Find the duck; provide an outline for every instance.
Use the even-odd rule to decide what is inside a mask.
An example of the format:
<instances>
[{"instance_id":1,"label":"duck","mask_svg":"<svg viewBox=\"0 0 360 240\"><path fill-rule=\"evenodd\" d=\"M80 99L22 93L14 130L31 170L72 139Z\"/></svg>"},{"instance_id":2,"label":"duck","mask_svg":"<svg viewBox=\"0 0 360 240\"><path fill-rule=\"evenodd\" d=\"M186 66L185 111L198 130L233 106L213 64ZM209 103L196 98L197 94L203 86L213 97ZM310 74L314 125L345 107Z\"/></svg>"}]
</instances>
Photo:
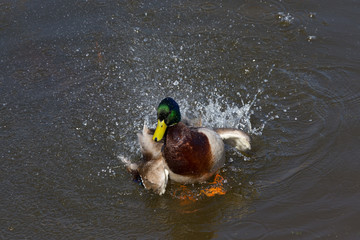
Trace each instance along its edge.
<instances>
[{"instance_id":1,"label":"duck","mask_svg":"<svg viewBox=\"0 0 360 240\"><path fill-rule=\"evenodd\" d=\"M201 122L196 121L196 124L186 118L182 119L178 103L172 97L166 97L160 103L157 108L157 124L155 130L149 129L145 124L141 133L138 133L138 139L143 160L140 164L131 163L129 160L125 161L127 168L145 189L151 190L160 195L164 194L169 180L183 184L196 183L201 183L205 182L209 179L223 167L225 163L225 144L232 146L244 154L248 154L251 150L251 139L249 135L240 129L228 128L210 128L201 126Z\"/></svg>"}]
</instances>

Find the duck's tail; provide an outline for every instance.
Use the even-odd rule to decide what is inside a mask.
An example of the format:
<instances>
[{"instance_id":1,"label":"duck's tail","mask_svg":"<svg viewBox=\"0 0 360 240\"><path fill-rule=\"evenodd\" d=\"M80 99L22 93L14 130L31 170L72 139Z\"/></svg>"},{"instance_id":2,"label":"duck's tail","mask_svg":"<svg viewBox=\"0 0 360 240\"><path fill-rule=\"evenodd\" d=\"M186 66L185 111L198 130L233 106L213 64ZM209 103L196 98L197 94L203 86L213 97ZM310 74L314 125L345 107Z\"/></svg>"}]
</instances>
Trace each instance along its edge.
<instances>
[{"instance_id":1,"label":"duck's tail","mask_svg":"<svg viewBox=\"0 0 360 240\"><path fill-rule=\"evenodd\" d=\"M249 154L251 150L251 139L249 135L242 131L238 129L224 128L217 128L219 129L214 129L220 136L226 144L228 144L233 147L234 147L241 152L247 154Z\"/></svg>"}]
</instances>

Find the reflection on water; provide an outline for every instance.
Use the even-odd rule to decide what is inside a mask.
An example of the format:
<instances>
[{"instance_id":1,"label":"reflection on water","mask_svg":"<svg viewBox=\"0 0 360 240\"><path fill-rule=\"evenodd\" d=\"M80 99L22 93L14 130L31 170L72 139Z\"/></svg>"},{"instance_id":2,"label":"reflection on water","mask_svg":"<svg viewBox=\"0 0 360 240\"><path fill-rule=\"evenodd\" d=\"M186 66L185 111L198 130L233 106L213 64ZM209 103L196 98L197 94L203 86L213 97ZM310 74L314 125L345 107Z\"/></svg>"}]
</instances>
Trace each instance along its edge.
<instances>
[{"instance_id":1,"label":"reflection on water","mask_svg":"<svg viewBox=\"0 0 360 240\"><path fill-rule=\"evenodd\" d=\"M50 2L6 1L0 4L0 117L1 164L0 173L2 199L0 238L120 238L233 238L237 239L282 238L337 238L355 239L359 237L357 229L360 187L358 174L360 97L358 47L358 4L350 1L338 2L241 1L211 2L162 1L158 2L89 0L57 3ZM136 162L141 158L136 135L145 124L153 127L156 122L156 106L165 95L175 98L186 116L202 119L203 125L210 127L234 127L243 129L253 136L254 154L246 157L232 148L226 148L226 164L220 173L225 193L209 197L204 195L194 201L187 201L177 195L183 187L175 183L169 184L166 194L160 197L135 184L120 162L119 156L125 156ZM206 188L206 184L187 185L184 189L196 195Z\"/></svg>"}]
</instances>

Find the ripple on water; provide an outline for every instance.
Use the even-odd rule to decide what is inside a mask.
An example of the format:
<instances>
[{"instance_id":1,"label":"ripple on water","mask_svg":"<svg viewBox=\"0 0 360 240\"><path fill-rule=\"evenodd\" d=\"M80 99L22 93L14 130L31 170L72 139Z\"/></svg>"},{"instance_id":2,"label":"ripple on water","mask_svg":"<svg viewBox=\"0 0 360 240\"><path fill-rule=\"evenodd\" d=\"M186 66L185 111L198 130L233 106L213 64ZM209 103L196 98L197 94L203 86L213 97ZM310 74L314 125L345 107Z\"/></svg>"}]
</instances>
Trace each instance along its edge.
<instances>
[{"instance_id":1,"label":"ripple on water","mask_svg":"<svg viewBox=\"0 0 360 240\"><path fill-rule=\"evenodd\" d=\"M214 11L220 7L219 4L217 4L210 2L204 2L203 4L202 2L200 6L199 4L199 8L203 11L207 12L211 12Z\"/></svg>"},{"instance_id":2,"label":"ripple on water","mask_svg":"<svg viewBox=\"0 0 360 240\"><path fill-rule=\"evenodd\" d=\"M280 118L279 120L282 126L282 138L278 147L278 150L274 152L274 159L282 159L282 167L278 167L277 172L272 174L271 187L275 183L284 183L286 180L305 172L304 170L310 167L318 170L319 176L325 176L334 168L329 165L334 165L338 164L335 158L331 158L332 162L326 160L329 153L329 149L335 149L341 129L346 128L345 123L349 123L345 116L349 116L350 112L356 110L348 106L353 106L354 102L359 102L359 93L352 88L346 85L350 70L345 67L319 67L302 69L302 68L283 70L282 72L296 82L296 88L301 89L301 91L296 90L286 97L286 104L290 106L286 113L288 117L284 119Z\"/></svg>"}]
</instances>

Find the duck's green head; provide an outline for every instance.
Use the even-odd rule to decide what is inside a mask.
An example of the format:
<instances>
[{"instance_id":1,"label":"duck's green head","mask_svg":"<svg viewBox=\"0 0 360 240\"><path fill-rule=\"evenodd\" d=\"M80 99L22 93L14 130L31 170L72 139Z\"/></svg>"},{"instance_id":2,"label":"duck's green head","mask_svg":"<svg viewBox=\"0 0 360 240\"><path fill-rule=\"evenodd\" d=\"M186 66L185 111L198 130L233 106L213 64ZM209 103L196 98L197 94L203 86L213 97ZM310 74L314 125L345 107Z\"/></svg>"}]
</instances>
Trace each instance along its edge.
<instances>
[{"instance_id":1,"label":"duck's green head","mask_svg":"<svg viewBox=\"0 0 360 240\"><path fill-rule=\"evenodd\" d=\"M157 126L155 132L153 136L153 140L158 141L160 141L163 137L165 133L168 126L171 126L176 124L181 121L181 116L178 104L176 103L174 99L173 99L169 97L163 99L160 103L157 110L157 115L158 121Z\"/></svg>"}]
</instances>

